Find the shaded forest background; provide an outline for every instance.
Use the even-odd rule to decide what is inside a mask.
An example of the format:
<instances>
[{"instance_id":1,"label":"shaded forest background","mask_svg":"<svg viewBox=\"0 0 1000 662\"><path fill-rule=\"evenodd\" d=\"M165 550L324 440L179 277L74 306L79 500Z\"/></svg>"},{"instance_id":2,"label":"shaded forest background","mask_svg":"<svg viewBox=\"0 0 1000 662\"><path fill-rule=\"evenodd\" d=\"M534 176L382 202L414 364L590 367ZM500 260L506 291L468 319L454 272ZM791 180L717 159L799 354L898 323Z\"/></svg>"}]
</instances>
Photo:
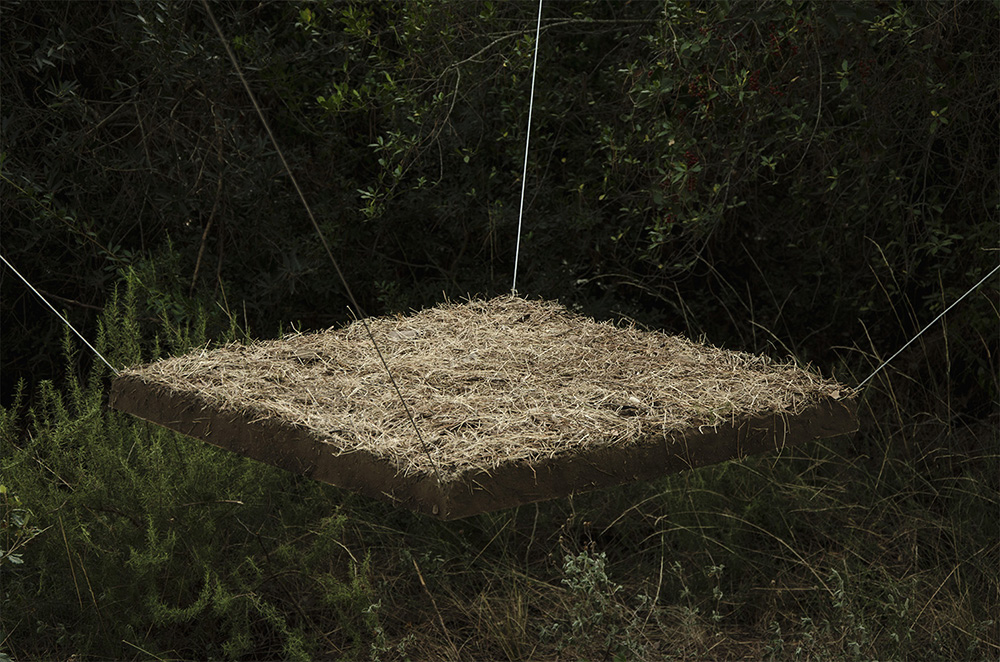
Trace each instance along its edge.
<instances>
[{"instance_id":1,"label":"shaded forest background","mask_svg":"<svg viewBox=\"0 0 1000 662\"><path fill-rule=\"evenodd\" d=\"M996 4L556 2L546 9L540 53L532 148L529 161L520 293L564 300L600 317L621 316L749 351L787 352L822 365L870 365L842 348L882 354L894 350L997 263L998 40ZM342 287L200 3L3 3L2 210L4 255L87 331L125 269L135 269L145 289L142 316L184 325L201 309L215 326L225 319L220 302L257 336L274 335L281 321L318 329L350 319ZM510 290L533 43L531 3L219 3L214 9L365 312L379 314L424 307L447 296L492 295ZM931 385L950 375L968 407L982 415L996 358L995 283L960 310L962 323L934 329L916 354L942 357L937 364L911 358L913 384ZM62 370L50 349L62 339L62 324L8 271L2 281L5 402L18 378L36 382Z\"/></svg>"},{"instance_id":2,"label":"shaded forest background","mask_svg":"<svg viewBox=\"0 0 1000 662\"><path fill-rule=\"evenodd\" d=\"M854 385L1000 262L1000 5L996 2L616 2L546 2L539 53L518 290L525 296L555 299L600 319L623 319L736 349L794 358ZM287 327L316 330L351 320L345 292L200 2L60 2L4 0L0 8L0 206L2 254L90 338L100 337L114 360L146 358L201 342L276 336ZM533 2L212 2L213 10L365 314L418 310L442 300L507 293L511 284L537 5ZM878 457L885 451L916 470L929 447L920 442L929 425L949 453L995 459L997 452L1000 290L991 278L872 382L862 436L848 456ZM107 379L90 354L67 343L63 324L5 267L0 278L1 378L9 475L52 430L99 405ZM230 656L308 651L287 643L313 626L304 611L286 620L262 607L215 651ZM367 611L349 645L393 647L406 637ZM102 636L59 644L110 656L125 654L106 642L139 641L101 621ZM194 627L184 613L155 611L161 652ZM989 513L999 487L996 468L982 472L968 512ZM225 573L216 568L177 587L175 605L195 600ZM153 547L152 518L115 510ZM51 394L62 387L79 396L62 419ZM370 608L375 589L337 576ZM175 581L149 555L150 583ZM345 522L333 519L319 537L340 540ZM996 642L995 623L972 637ZM940 471L969 471L959 459ZM59 636L43 628L51 653ZM35 509L57 496L35 494Z\"/></svg>"}]
</instances>

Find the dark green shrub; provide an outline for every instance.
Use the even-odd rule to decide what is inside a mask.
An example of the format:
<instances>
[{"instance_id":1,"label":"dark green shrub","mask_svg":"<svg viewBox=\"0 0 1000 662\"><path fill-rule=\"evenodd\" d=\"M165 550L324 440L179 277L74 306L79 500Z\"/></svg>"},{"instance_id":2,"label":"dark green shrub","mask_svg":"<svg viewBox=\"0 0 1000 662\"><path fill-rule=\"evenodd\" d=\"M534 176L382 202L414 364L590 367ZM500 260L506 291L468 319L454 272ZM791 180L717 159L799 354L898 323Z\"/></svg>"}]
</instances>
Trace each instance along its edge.
<instances>
[{"instance_id":1,"label":"dark green shrub","mask_svg":"<svg viewBox=\"0 0 1000 662\"><path fill-rule=\"evenodd\" d=\"M318 650L354 658L365 651L372 635L363 610L372 604L369 593L370 569L362 552L355 555L340 541L345 526L335 497L320 485L204 445L106 408L104 401L106 368L97 362L86 385L74 378L74 345L67 336L65 347L69 371L64 389L45 381L25 421L16 410L0 409L0 473L3 477L5 521L22 515L21 539L16 566L11 555L3 558L2 638L15 659L78 656L121 659L152 655L189 659L307 659ZM113 297L103 317L96 347L118 366L151 357L139 352L133 278L121 298ZM174 331L174 351L188 349ZM197 333L188 338L202 344Z\"/></svg>"}]
</instances>

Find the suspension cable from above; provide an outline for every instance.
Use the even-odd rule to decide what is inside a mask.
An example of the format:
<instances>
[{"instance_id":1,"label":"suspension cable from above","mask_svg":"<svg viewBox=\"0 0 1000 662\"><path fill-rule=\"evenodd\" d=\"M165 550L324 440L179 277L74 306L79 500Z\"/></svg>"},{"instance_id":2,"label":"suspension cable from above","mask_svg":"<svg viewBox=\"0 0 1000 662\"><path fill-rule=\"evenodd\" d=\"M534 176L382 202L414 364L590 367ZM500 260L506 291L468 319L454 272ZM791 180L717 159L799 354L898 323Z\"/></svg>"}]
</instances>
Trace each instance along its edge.
<instances>
[{"instance_id":1,"label":"suspension cable from above","mask_svg":"<svg viewBox=\"0 0 1000 662\"><path fill-rule=\"evenodd\" d=\"M517 278L521 237L526 187L532 116L534 92L537 66L538 48L541 24L543 0L539 0L533 61L526 136L522 177L522 183L518 221L514 265L512 287L512 294L517 295Z\"/></svg>"},{"instance_id":2,"label":"suspension cable from above","mask_svg":"<svg viewBox=\"0 0 1000 662\"><path fill-rule=\"evenodd\" d=\"M285 158L265 116L242 71L235 56L218 23L207 0L201 0L206 12L224 47L226 52L268 135L274 148L298 195L314 228L317 233L347 295L349 300L364 328L393 387L424 452L431 464L438 483L442 482L441 475L411 411L383 355L367 322L364 312L358 303L310 207L298 182Z\"/></svg>"}]
</instances>

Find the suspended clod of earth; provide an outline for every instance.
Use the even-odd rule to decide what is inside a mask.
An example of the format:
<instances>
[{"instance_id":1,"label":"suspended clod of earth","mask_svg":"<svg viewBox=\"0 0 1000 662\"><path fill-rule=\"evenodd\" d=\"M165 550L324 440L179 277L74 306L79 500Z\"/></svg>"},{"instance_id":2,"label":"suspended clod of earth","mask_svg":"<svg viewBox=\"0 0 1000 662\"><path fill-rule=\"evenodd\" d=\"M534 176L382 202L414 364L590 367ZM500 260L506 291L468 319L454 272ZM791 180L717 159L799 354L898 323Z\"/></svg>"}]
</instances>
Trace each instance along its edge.
<instances>
[{"instance_id":1,"label":"suspended clod of earth","mask_svg":"<svg viewBox=\"0 0 1000 662\"><path fill-rule=\"evenodd\" d=\"M192 353L125 370L114 382L110 406L193 437L309 477L446 520L681 471L856 430L856 405L852 389L786 362L716 348L680 337L600 322L574 314L556 303L508 297L445 304L407 316L372 318L341 328ZM376 343L403 398L402 401L374 347Z\"/></svg>"}]
</instances>

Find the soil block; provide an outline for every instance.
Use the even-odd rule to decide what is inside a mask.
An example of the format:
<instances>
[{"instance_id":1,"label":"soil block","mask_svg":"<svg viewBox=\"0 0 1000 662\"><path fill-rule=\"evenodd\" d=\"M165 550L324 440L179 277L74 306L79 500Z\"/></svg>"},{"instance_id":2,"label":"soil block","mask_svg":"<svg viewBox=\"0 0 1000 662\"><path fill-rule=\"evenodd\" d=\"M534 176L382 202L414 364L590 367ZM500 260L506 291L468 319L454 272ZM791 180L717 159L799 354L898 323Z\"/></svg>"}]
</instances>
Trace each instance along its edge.
<instances>
[{"instance_id":1,"label":"soil block","mask_svg":"<svg viewBox=\"0 0 1000 662\"><path fill-rule=\"evenodd\" d=\"M445 304L410 315L363 319L342 328L193 352L123 371L113 382L110 406L208 443L302 475L442 519L449 520L687 470L857 430L856 405L852 389L787 362L716 348L681 337L583 318L553 302L508 297ZM387 376L383 358L399 391Z\"/></svg>"}]
</instances>

